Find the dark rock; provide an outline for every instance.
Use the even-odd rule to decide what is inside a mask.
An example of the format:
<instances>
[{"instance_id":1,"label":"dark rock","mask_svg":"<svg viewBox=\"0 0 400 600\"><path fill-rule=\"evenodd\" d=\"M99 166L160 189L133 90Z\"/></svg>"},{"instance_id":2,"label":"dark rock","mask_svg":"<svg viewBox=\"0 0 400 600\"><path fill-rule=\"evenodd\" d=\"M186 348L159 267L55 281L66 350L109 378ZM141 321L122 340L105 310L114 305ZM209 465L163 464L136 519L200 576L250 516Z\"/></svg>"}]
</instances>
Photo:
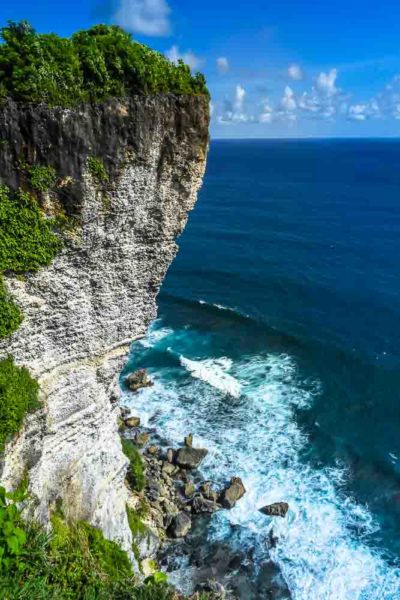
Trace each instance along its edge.
<instances>
[{"instance_id":1,"label":"dark rock","mask_svg":"<svg viewBox=\"0 0 400 600\"><path fill-rule=\"evenodd\" d=\"M191 448L193 445L193 435L191 432L189 435L184 438L184 445Z\"/></svg>"},{"instance_id":2,"label":"dark rock","mask_svg":"<svg viewBox=\"0 0 400 600\"><path fill-rule=\"evenodd\" d=\"M139 417L129 417L124 419L124 424L126 427L133 428L139 427L141 422Z\"/></svg>"},{"instance_id":3,"label":"dark rock","mask_svg":"<svg viewBox=\"0 0 400 600\"><path fill-rule=\"evenodd\" d=\"M135 437L135 444L140 447L142 447L146 445L149 439L149 433L145 432L139 432L141 433L137 433Z\"/></svg>"},{"instance_id":4,"label":"dark rock","mask_svg":"<svg viewBox=\"0 0 400 600\"><path fill-rule=\"evenodd\" d=\"M191 503L192 509L195 514L209 513L213 513L217 510L217 506L215 502L205 499L201 494L197 494L193 499Z\"/></svg>"},{"instance_id":5,"label":"dark rock","mask_svg":"<svg viewBox=\"0 0 400 600\"><path fill-rule=\"evenodd\" d=\"M190 498L195 494L196 490L196 488L193 482L189 482L185 484L184 489L184 494L186 498Z\"/></svg>"},{"instance_id":6,"label":"dark rock","mask_svg":"<svg viewBox=\"0 0 400 600\"><path fill-rule=\"evenodd\" d=\"M128 375L125 380L127 385L131 391L136 392L140 389L152 386L153 382L149 378L145 369L141 369L137 371Z\"/></svg>"},{"instance_id":7,"label":"dark rock","mask_svg":"<svg viewBox=\"0 0 400 600\"><path fill-rule=\"evenodd\" d=\"M170 447L167 451L167 461L171 463L175 462L174 461L175 453L173 449L171 448Z\"/></svg>"},{"instance_id":8,"label":"dark rock","mask_svg":"<svg viewBox=\"0 0 400 600\"><path fill-rule=\"evenodd\" d=\"M169 528L169 533L172 537L177 538L181 538L186 536L191 528L191 519L189 515L185 512L181 512L175 517L173 519Z\"/></svg>"},{"instance_id":9,"label":"dark rock","mask_svg":"<svg viewBox=\"0 0 400 600\"><path fill-rule=\"evenodd\" d=\"M208 449L197 448L185 447L178 450L175 457L175 461L177 465L183 468L189 469L193 469L198 467L201 462L205 457L208 453Z\"/></svg>"},{"instance_id":10,"label":"dark rock","mask_svg":"<svg viewBox=\"0 0 400 600\"><path fill-rule=\"evenodd\" d=\"M197 591L201 592L205 592L213 595L214 600L224 600L226 597L226 590L222 584L214 580L209 580L206 582L201 584L197 587Z\"/></svg>"},{"instance_id":11,"label":"dark rock","mask_svg":"<svg viewBox=\"0 0 400 600\"><path fill-rule=\"evenodd\" d=\"M289 509L289 505L285 502L278 502L266 506L259 509L260 512L268 516L272 516L285 517Z\"/></svg>"},{"instance_id":12,"label":"dark rock","mask_svg":"<svg viewBox=\"0 0 400 600\"><path fill-rule=\"evenodd\" d=\"M234 507L239 499L247 492L241 479L237 477L233 477L230 482L230 483L222 492L220 496L220 502L224 508L230 509Z\"/></svg>"}]
</instances>

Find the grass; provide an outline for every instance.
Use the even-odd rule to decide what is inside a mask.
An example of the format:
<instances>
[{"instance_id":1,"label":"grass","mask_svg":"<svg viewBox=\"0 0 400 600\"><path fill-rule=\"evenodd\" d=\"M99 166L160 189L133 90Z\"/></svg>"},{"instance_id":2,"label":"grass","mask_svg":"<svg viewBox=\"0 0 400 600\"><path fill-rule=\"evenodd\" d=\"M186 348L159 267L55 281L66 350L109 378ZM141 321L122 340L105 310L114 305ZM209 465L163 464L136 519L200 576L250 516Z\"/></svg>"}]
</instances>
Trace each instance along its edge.
<instances>
[{"instance_id":1,"label":"grass","mask_svg":"<svg viewBox=\"0 0 400 600\"><path fill-rule=\"evenodd\" d=\"M102 160L92 156L90 156L87 160L88 169L94 178L99 182L103 182L108 181L109 178L103 162Z\"/></svg>"},{"instance_id":2,"label":"grass","mask_svg":"<svg viewBox=\"0 0 400 600\"><path fill-rule=\"evenodd\" d=\"M39 388L38 384L30 375L27 369L15 365L11 357L0 361L0 453L4 450L5 445L8 440L19 431L26 415L40 407L38 399L38 392Z\"/></svg>"},{"instance_id":3,"label":"grass","mask_svg":"<svg viewBox=\"0 0 400 600\"><path fill-rule=\"evenodd\" d=\"M128 459L130 463L127 476L128 482L133 490L140 492L144 489L146 481L144 471L144 467L140 452L130 440L122 438L122 448L125 455Z\"/></svg>"},{"instance_id":4,"label":"grass","mask_svg":"<svg viewBox=\"0 0 400 600\"><path fill-rule=\"evenodd\" d=\"M10 297L5 288L1 275L4 271L9 271L19 274L36 271L41 267L48 265L60 250L62 245L60 240L52 231L53 222L45 217L36 200L28 193L20 190L12 194L6 186L0 186L0 338L5 338L18 328L23 318L20 310Z\"/></svg>"}]
</instances>

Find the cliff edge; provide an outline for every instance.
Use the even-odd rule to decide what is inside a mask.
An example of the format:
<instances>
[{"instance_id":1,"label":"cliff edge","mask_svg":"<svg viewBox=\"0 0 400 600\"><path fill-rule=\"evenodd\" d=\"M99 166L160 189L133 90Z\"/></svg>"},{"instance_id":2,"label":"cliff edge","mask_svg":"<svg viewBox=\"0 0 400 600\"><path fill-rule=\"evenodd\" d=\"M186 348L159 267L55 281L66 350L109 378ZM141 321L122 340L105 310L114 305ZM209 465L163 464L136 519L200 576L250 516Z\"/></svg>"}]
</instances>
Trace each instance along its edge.
<instances>
[{"instance_id":1,"label":"cliff edge","mask_svg":"<svg viewBox=\"0 0 400 600\"><path fill-rule=\"evenodd\" d=\"M61 501L66 515L73 519L83 519L102 529L107 538L119 541L124 549L131 553L132 537L126 514L127 489L124 482L127 464L118 433L118 389L117 378L132 341L144 335L149 324L156 315L156 297L166 272L177 251L176 239L186 224L188 212L193 208L204 174L208 144L209 111L207 96L180 96L167 94L110 99L100 104L85 103L76 107L58 108L6 100L0 108L0 181L11 189L32 189L32 172L25 166L33 164L53 169L54 183L48 191L37 186L35 193L46 214L59 220L63 247L50 266L22 277L4 272L5 285L25 317L14 335L0 341L0 360L11 354L17 365L26 367L39 383L42 408L26 418L22 431L7 444L3 459L2 484L12 489L28 474L33 516L47 524L51 507Z\"/></svg>"}]
</instances>

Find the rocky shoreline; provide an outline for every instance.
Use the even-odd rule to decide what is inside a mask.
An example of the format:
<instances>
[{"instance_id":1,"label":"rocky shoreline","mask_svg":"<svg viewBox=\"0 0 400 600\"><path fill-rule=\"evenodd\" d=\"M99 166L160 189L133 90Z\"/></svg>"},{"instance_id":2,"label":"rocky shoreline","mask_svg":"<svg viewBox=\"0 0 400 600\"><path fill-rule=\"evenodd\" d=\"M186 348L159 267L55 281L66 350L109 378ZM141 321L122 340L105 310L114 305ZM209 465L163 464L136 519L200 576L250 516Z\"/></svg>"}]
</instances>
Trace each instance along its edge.
<instances>
[{"instance_id":1,"label":"rocky shoreline","mask_svg":"<svg viewBox=\"0 0 400 600\"><path fill-rule=\"evenodd\" d=\"M205 522L211 515L220 510L231 510L246 493L245 487L240 477L231 477L224 487L216 486L213 482L203 479L199 467L208 453L208 449L196 447L193 435L189 432L179 448L166 448L157 429L142 427L140 417L133 414L130 408L122 406L120 428L122 439L130 442L139 453L143 465L144 485L140 491L134 490L128 469L127 484L131 491L128 505L141 518L141 527L133 533L136 546L137 559L144 577L150 576L158 569L157 562L167 566L168 547L179 542L185 547L191 543L185 538L196 537L196 530L205 526ZM207 569L203 569L203 576L196 586L195 599L204 591L212 595L206 596L213 599L227 598L234 600L237 596L213 577L214 571L211 567L207 576ZM153 385L145 370L140 370L126 376L125 384L135 394L141 389ZM289 507L284 501L259 509L264 515L272 517L285 517ZM271 537L271 547L277 542ZM275 570L269 565L270 574ZM291 596L285 595L278 597L287 598ZM279 596L271 595L267 597L275 598ZM218 547L216 561L220 551ZM178 594L177 598L184 598Z\"/></svg>"}]
</instances>

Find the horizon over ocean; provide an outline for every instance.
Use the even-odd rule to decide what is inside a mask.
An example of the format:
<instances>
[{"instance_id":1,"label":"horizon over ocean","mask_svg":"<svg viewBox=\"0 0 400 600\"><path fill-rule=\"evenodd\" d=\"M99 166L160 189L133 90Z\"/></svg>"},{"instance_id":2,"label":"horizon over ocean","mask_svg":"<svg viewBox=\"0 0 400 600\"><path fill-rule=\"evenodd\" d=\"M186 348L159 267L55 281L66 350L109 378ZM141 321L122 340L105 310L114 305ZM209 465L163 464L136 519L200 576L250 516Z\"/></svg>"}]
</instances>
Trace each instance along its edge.
<instances>
[{"instance_id":1,"label":"horizon over ocean","mask_svg":"<svg viewBox=\"0 0 400 600\"><path fill-rule=\"evenodd\" d=\"M221 566L217 576L244 600L262 600L275 574L274 598L301 600L395 600L400 598L400 286L399 269L400 243L400 138L292 138L288 139L212 140L204 186L179 243L180 250L165 280L159 298L159 314L146 339L134 344L126 371L145 366L156 385L125 399L146 423L156 427L165 436L165 444L177 444L192 430L196 444L211 450L201 469L206 478L220 483L234 474L242 477L248 492L232 511L220 511L192 535L203 548L201 557L177 547L166 567L171 581L188 591L200 576L199 563L213 558L220 547L233 561ZM285 519L268 519L257 510L265 504L286 500L291 508Z\"/></svg>"}]
</instances>

